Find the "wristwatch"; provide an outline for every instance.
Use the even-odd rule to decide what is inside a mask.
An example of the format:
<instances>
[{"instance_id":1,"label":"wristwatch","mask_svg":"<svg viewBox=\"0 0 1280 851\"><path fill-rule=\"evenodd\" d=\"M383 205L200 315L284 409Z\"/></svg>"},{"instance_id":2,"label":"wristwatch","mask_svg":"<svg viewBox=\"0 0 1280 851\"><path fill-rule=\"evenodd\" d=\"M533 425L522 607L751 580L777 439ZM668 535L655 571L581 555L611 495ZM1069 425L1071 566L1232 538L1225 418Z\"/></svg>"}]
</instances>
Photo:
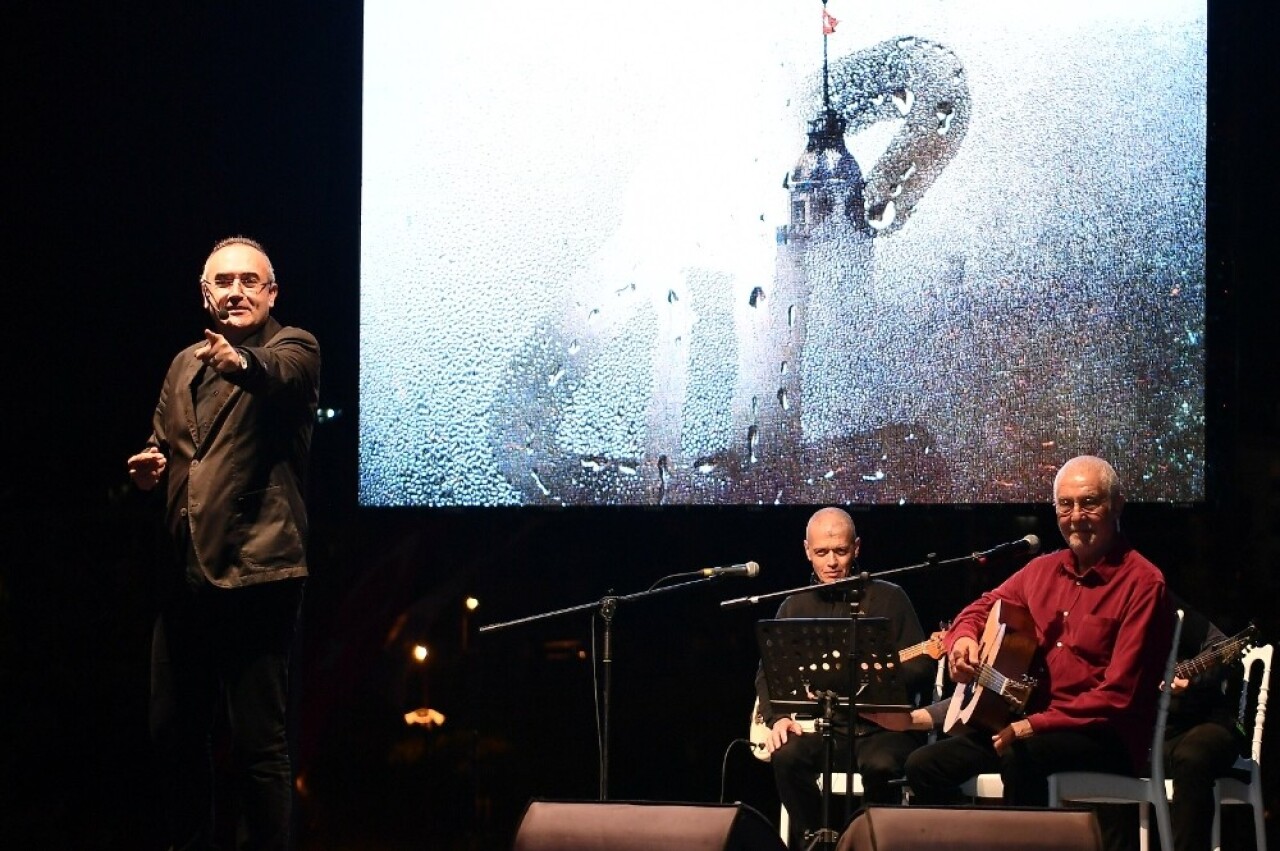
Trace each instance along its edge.
<instances>
[{"instance_id":1,"label":"wristwatch","mask_svg":"<svg viewBox=\"0 0 1280 851\"><path fill-rule=\"evenodd\" d=\"M244 353L237 350L237 353L239 361L240 371L248 371L248 362L246 357Z\"/></svg>"}]
</instances>

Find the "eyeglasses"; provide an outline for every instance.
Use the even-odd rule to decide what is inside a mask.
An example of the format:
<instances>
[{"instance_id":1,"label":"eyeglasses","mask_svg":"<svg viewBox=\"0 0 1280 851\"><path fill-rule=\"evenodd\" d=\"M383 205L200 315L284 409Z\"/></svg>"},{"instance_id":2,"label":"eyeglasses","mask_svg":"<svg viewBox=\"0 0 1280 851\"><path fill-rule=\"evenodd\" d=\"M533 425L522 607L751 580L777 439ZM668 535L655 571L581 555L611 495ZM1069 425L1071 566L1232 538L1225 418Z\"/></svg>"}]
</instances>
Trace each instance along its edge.
<instances>
[{"instance_id":1,"label":"eyeglasses","mask_svg":"<svg viewBox=\"0 0 1280 851\"><path fill-rule=\"evenodd\" d=\"M261 279L256 273L240 273L238 274L218 274L213 276L213 280L209 281L202 278L201 282L207 286L223 291L230 290L238 279L242 290L247 293L255 292L275 282Z\"/></svg>"},{"instance_id":2,"label":"eyeglasses","mask_svg":"<svg viewBox=\"0 0 1280 851\"><path fill-rule=\"evenodd\" d=\"M1103 509L1109 505L1109 500L1103 497L1095 496L1088 496L1075 500L1068 498L1059 498L1054 502L1056 513L1063 517L1070 516L1077 508L1082 515L1095 516L1101 513Z\"/></svg>"}]
</instances>

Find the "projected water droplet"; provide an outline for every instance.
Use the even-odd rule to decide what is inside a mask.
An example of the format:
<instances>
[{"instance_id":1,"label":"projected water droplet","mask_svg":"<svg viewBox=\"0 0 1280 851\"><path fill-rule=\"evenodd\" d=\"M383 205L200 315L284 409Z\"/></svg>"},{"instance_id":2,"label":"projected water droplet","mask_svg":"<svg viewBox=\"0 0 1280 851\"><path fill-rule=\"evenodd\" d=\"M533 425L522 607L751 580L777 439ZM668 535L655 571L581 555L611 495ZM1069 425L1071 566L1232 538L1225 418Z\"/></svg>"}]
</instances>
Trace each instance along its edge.
<instances>
[{"instance_id":1,"label":"projected water droplet","mask_svg":"<svg viewBox=\"0 0 1280 851\"><path fill-rule=\"evenodd\" d=\"M787 312L787 320L788 328L794 328L796 315L796 306L793 304L788 307Z\"/></svg>"},{"instance_id":2,"label":"projected water droplet","mask_svg":"<svg viewBox=\"0 0 1280 851\"><path fill-rule=\"evenodd\" d=\"M599 472L607 466L606 462L599 458L582 458L581 463L582 467L592 472Z\"/></svg>"},{"instance_id":3,"label":"projected water droplet","mask_svg":"<svg viewBox=\"0 0 1280 851\"><path fill-rule=\"evenodd\" d=\"M782 388L777 393L779 404L783 411L789 411L789 402L786 389Z\"/></svg>"},{"instance_id":4,"label":"projected water droplet","mask_svg":"<svg viewBox=\"0 0 1280 851\"><path fill-rule=\"evenodd\" d=\"M551 492L547 486L543 483L542 479L536 471L530 471L530 478L534 481L535 485L541 492L545 496L549 496Z\"/></svg>"},{"instance_id":5,"label":"projected water droplet","mask_svg":"<svg viewBox=\"0 0 1280 851\"><path fill-rule=\"evenodd\" d=\"M896 212L894 202L890 200L870 212L867 218L868 224L878 230L882 230L892 225Z\"/></svg>"},{"instance_id":6,"label":"projected water droplet","mask_svg":"<svg viewBox=\"0 0 1280 851\"><path fill-rule=\"evenodd\" d=\"M549 387L555 387L563 376L565 372L563 368L559 365L556 365L552 373L548 375L547 381Z\"/></svg>"},{"instance_id":7,"label":"projected water droplet","mask_svg":"<svg viewBox=\"0 0 1280 851\"><path fill-rule=\"evenodd\" d=\"M575 338L568 346L568 352L571 356L577 354L580 349L580 345L579 340Z\"/></svg>"},{"instance_id":8,"label":"projected water droplet","mask_svg":"<svg viewBox=\"0 0 1280 851\"><path fill-rule=\"evenodd\" d=\"M698 473L705 474L711 473L716 467L716 463L706 460L700 460L695 462L694 468Z\"/></svg>"},{"instance_id":9,"label":"projected water droplet","mask_svg":"<svg viewBox=\"0 0 1280 851\"><path fill-rule=\"evenodd\" d=\"M750 462L754 463L758 461L757 455L758 433L758 428L754 424L748 427L747 441L748 447L748 457Z\"/></svg>"},{"instance_id":10,"label":"projected water droplet","mask_svg":"<svg viewBox=\"0 0 1280 851\"><path fill-rule=\"evenodd\" d=\"M937 104L935 111L938 120L937 133L940 135L945 135L950 131L955 112L954 105L950 103L945 102Z\"/></svg>"},{"instance_id":11,"label":"projected water droplet","mask_svg":"<svg viewBox=\"0 0 1280 851\"><path fill-rule=\"evenodd\" d=\"M749 305L754 308L758 306L759 301L764 298L764 291L761 286L754 287L749 296Z\"/></svg>"},{"instance_id":12,"label":"projected water droplet","mask_svg":"<svg viewBox=\"0 0 1280 851\"><path fill-rule=\"evenodd\" d=\"M588 314L587 319L588 323L593 323L598 320L600 312L598 308L593 308Z\"/></svg>"},{"instance_id":13,"label":"projected water droplet","mask_svg":"<svg viewBox=\"0 0 1280 851\"><path fill-rule=\"evenodd\" d=\"M669 289L667 296L667 301L669 304L673 304L679 301L679 298L677 294L674 289Z\"/></svg>"},{"instance_id":14,"label":"projected water droplet","mask_svg":"<svg viewBox=\"0 0 1280 851\"><path fill-rule=\"evenodd\" d=\"M638 473L638 466L629 462L627 463L619 463L618 468L619 472L628 476L636 476Z\"/></svg>"},{"instance_id":15,"label":"projected water droplet","mask_svg":"<svg viewBox=\"0 0 1280 851\"><path fill-rule=\"evenodd\" d=\"M892 93L893 103L900 115L905 116L910 112L914 102L914 94L912 90L908 89L902 89Z\"/></svg>"}]
</instances>

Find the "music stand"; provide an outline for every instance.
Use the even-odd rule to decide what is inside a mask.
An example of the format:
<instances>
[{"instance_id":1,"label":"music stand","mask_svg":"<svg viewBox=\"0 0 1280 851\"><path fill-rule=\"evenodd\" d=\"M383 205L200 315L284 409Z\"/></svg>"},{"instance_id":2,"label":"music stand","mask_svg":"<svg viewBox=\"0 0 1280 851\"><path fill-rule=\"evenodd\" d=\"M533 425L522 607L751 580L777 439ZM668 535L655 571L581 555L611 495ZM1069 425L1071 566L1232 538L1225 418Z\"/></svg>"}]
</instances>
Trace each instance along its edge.
<instances>
[{"instance_id":1,"label":"music stand","mask_svg":"<svg viewBox=\"0 0 1280 851\"><path fill-rule=\"evenodd\" d=\"M800 618L757 621L756 632L771 705L793 712L812 712L824 743L822 810L823 827L818 832L814 843L833 848L839 837L830 822L830 794L834 744L832 730L836 707L848 708L850 757L846 788L852 794L850 783L856 760L854 746L858 710L911 712L912 706L908 699L898 651L890 642L888 618L855 616L851 618Z\"/></svg>"}]
</instances>

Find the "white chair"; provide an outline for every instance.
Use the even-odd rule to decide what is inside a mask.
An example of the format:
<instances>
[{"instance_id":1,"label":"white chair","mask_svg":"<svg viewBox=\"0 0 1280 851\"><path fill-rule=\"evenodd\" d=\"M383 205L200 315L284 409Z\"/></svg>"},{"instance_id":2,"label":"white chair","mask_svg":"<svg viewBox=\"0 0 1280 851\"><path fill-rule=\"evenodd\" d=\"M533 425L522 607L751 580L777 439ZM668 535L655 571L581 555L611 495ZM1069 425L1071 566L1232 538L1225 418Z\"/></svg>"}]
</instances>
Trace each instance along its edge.
<instances>
[{"instance_id":1,"label":"white chair","mask_svg":"<svg viewBox=\"0 0 1280 851\"><path fill-rule=\"evenodd\" d=\"M1266 714L1273 645L1264 645L1250 650L1242 659L1244 676L1238 713L1238 717L1243 729L1249 729L1246 719L1247 705L1253 671L1257 665L1261 665L1252 729L1250 756L1237 759L1234 768L1248 774L1248 781L1235 778L1219 778L1215 784L1215 814L1212 829L1212 840L1214 851L1221 851L1221 808L1223 804L1250 805L1253 809L1257 851L1267 851L1262 783L1260 775L1263 730Z\"/></svg>"},{"instance_id":2,"label":"white chair","mask_svg":"<svg viewBox=\"0 0 1280 851\"><path fill-rule=\"evenodd\" d=\"M833 809L837 806L836 797L847 794L846 771L832 772L832 805ZM789 846L790 830L789 814L785 806L780 806L779 833L783 843ZM853 786L853 795L860 798L863 794L862 779L860 773L855 772L852 776ZM822 776L820 775L817 781L819 789L822 789ZM843 806L842 801L838 806Z\"/></svg>"},{"instance_id":3,"label":"white chair","mask_svg":"<svg viewBox=\"0 0 1280 851\"><path fill-rule=\"evenodd\" d=\"M1171 691L1165 686L1159 697L1151 750L1151 769L1149 777L1137 777L1101 772L1074 771L1054 773L1048 779L1050 807L1060 807L1064 801L1111 803L1140 803L1140 850L1148 851L1150 810L1155 810L1161 849L1174 848L1164 772L1163 745ZM1183 618L1183 610L1178 610L1170 648L1162 679L1164 683L1172 682Z\"/></svg>"},{"instance_id":4,"label":"white chair","mask_svg":"<svg viewBox=\"0 0 1280 851\"><path fill-rule=\"evenodd\" d=\"M997 773L985 773L974 776L961 785L961 793L972 800L989 799L1003 800L1003 787L1001 775Z\"/></svg>"}]
</instances>

